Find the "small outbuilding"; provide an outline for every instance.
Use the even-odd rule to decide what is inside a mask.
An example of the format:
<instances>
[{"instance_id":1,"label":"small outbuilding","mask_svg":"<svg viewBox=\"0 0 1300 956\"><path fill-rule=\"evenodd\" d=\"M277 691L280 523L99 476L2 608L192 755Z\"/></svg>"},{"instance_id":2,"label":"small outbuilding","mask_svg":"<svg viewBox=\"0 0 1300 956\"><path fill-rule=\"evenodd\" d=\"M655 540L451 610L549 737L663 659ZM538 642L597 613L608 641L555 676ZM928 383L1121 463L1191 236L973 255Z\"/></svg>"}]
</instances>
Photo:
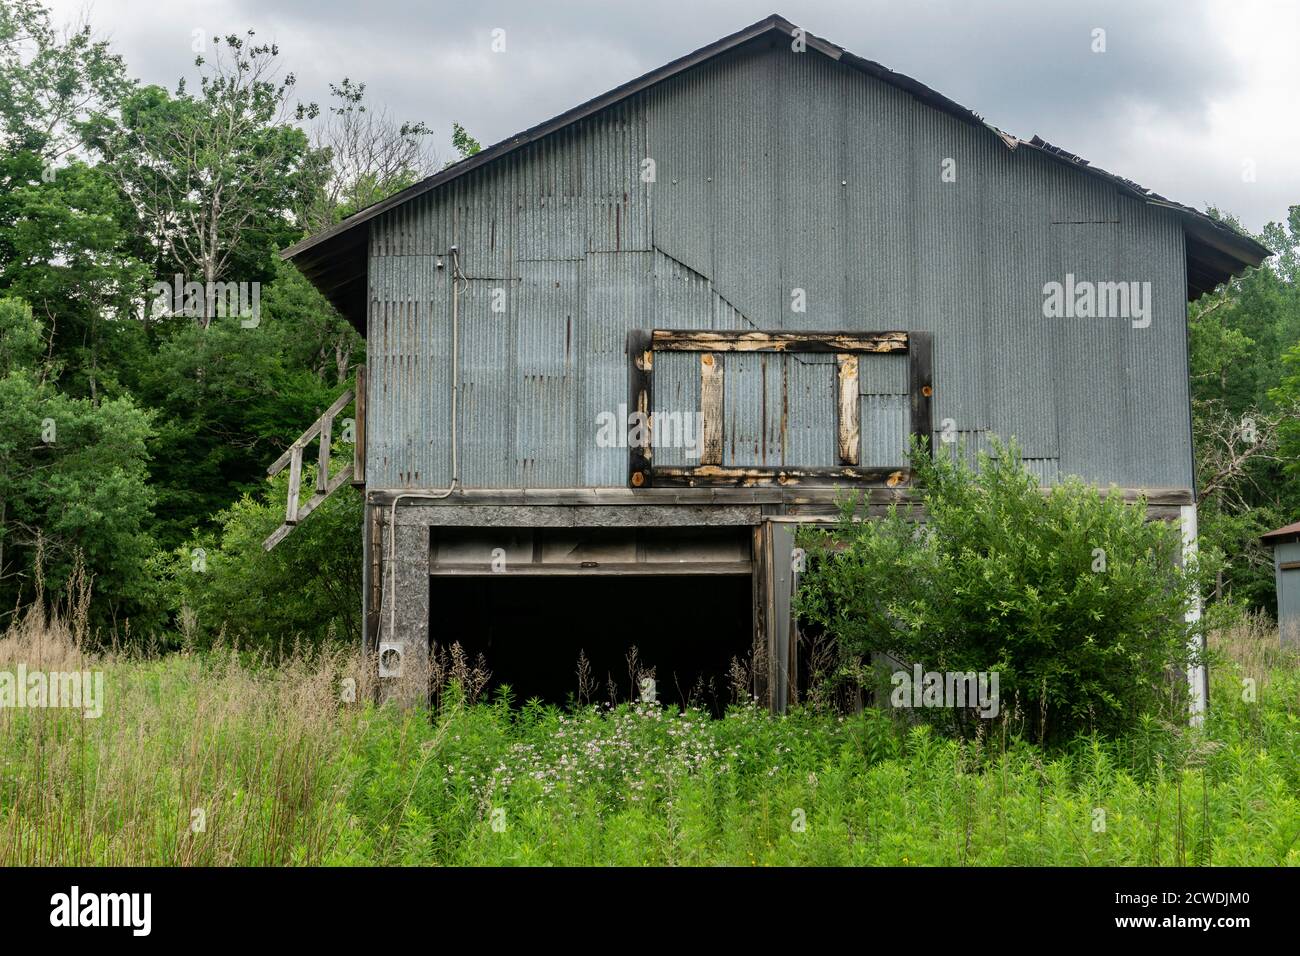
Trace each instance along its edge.
<instances>
[{"instance_id":1,"label":"small outbuilding","mask_svg":"<svg viewBox=\"0 0 1300 956\"><path fill-rule=\"evenodd\" d=\"M1283 646L1300 644L1300 520L1262 535L1262 541L1273 549L1279 626Z\"/></svg>"}]
</instances>

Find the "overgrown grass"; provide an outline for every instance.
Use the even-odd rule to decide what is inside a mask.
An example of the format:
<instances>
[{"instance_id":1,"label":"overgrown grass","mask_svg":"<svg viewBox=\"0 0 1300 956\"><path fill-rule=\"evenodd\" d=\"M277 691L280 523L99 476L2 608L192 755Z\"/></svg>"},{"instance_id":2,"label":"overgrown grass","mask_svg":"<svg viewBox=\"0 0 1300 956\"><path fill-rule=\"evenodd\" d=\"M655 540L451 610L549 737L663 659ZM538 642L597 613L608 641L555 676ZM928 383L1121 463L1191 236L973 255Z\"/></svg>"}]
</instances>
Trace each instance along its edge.
<instances>
[{"instance_id":1,"label":"overgrown grass","mask_svg":"<svg viewBox=\"0 0 1300 956\"><path fill-rule=\"evenodd\" d=\"M1266 649L1277 637L1250 621L1217 636L1218 649L1229 658L1214 673L1211 716L1201 732L1149 722L1124 740L1081 739L1051 754L1012 737L1007 722L993 722L973 744L953 742L874 710L847 718L802 711L778 719L752 708L736 707L722 720L644 703L566 712L538 705L466 704L452 691L436 715L341 700L342 680L355 678L358 702L369 699L362 661L343 653L299 654L272 666L228 651L145 658L82 654L69 627L32 618L0 640L0 671L102 668L107 697L102 718L56 709L0 709L0 864L258 865L345 864L477 865L482 864L1281 865L1300 864L1300 670L1294 657ZM1254 678L1255 701L1244 699L1242 678Z\"/></svg>"}]
</instances>

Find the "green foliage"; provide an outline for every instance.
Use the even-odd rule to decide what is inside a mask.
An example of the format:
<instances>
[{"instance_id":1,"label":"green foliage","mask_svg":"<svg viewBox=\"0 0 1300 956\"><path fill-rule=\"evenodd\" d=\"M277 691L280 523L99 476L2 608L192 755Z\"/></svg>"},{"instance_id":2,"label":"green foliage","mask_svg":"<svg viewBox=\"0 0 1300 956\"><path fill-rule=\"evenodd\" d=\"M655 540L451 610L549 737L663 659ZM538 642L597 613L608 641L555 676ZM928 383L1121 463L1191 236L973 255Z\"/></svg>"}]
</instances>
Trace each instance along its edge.
<instances>
[{"instance_id":1,"label":"green foliage","mask_svg":"<svg viewBox=\"0 0 1300 956\"><path fill-rule=\"evenodd\" d=\"M292 212L303 207L315 182L307 133L289 121L287 99L294 85L293 73L280 75L278 47L256 43L253 31L212 38L210 55L195 58L199 90L191 94L183 79L172 94L155 85L129 91L114 108L96 111L82 126L84 138L139 213L140 257L151 264L156 275L169 279L178 272L188 280L211 282L231 278L243 282L268 280L273 254L302 235ZM315 107L298 108L298 119L315 114Z\"/></svg>"},{"instance_id":2,"label":"green foliage","mask_svg":"<svg viewBox=\"0 0 1300 956\"><path fill-rule=\"evenodd\" d=\"M481 151L482 147L480 142L469 134L459 122L453 122L452 144L458 155L458 159L445 164L449 166L457 162L465 160Z\"/></svg>"},{"instance_id":3,"label":"green foliage","mask_svg":"<svg viewBox=\"0 0 1300 956\"><path fill-rule=\"evenodd\" d=\"M1286 223L1270 223L1257 238L1276 253L1274 258L1189 305L1189 357L1202 543L1223 552L1227 559L1209 594L1213 599L1236 600L1272 611L1275 602L1271 554L1259 544L1258 535L1300 517L1300 484L1293 480L1300 469L1300 352L1300 206L1292 206Z\"/></svg>"},{"instance_id":4,"label":"green foliage","mask_svg":"<svg viewBox=\"0 0 1300 956\"><path fill-rule=\"evenodd\" d=\"M131 254L129 208L104 170L71 157L79 139L77 131L88 110L115 102L126 85L123 65L103 41L95 40L88 27L62 34L51 25L48 13L33 0L8 0L0 5L0 293L25 299L43 319L51 336L50 353L64 367L62 389L78 396L120 395L119 370L130 363L139 337L137 324L121 322L144 281L144 270Z\"/></svg>"},{"instance_id":5,"label":"green foliage","mask_svg":"<svg viewBox=\"0 0 1300 956\"><path fill-rule=\"evenodd\" d=\"M1176 527L1147 519L1144 509L1071 480L1043 495L1014 447L980 458L978 471L942 454L932 459L921 446L913 449L913 467L923 491L924 525L895 507L880 521L856 521L856 503L848 500L835 532L805 531L809 563L798 598L799 612L853 655L887 654L908 669L919 663L925 671L998 672L1001 707L1019 706L1032 739L1055 744L1086 731L1115 735L1131 729L1143 714L1156 713L1175 719L1185 712L1179 676L1190 662L1185 617L1197 583L1192 569L1180 568L1181 538ZM942 711L963 728L963 712Z\"/></svg>"},{"instance_id":6,"label":"green foliage","mask_svg":"<svg viewBox=\"0 0 1300 956\"><path fill-rule=\"evenodd\" d=\"M152 433L150 416L127 396L97 403L63 393L56 385L56 369L41 360L42 328L24 302L0 298L0 341L6 352L0 363L0 607L10 610L36 596L38 540L45 556L43 571L52 590L63 586L80 550L104 600L97 605L96 624L117 623L144 610L151 595L145 567L154 545L145 528L154 499L146 480L146 445Z\"/></svg>"},{"instance_id":7,"label":"green foliage","mask_svg":"<svg viewBox=\"0 0 1300 956\"><path fill-rule=\"evenodd\" d=\"M425 865L1277 866L1300 864L1300 674L1293 660L1262 674L1258 700L1245 702L1236 668L1218 674L1204 731L1171 728L1147 719L1118 741L1081 736L1051 754L1010 734L1002 720L982 740L952 741L873 709L843 718L796 711L778 718L752 707L735 708L723 719L646 704L566 712L534 704L517 709L452 702L436 713L338 701L339 679L361 665L355 660L286 661L276 670L241 663L228 653L182 653L155 660L109 662L104 669L108 710L96 721L53 709L30 721L19 711L0 712L0 760L6 799L0 802L0 828L21 838L0 843L0 864ZM208 832L190 839L182 825L195 805L208 809Z\"/></svg>"},{"instance_id":8,"label":"green foliage","mask_svg":"<svg viewBox=\"0 0 1300 956\"><path fill-rule=\"evenodd\" d=\"M151 478L158 490L156 533L165 547L175 547L197 528L208 528L214 515L241 495L261 488L267 466L345 389L361 340L288 265L280 265L276 281L268 287L258 326L246 329L237 317L215 318L206 328L183 319L162 330L156 353L138 369L137 393L148 406L158 410L158 431L152 446Z\"/></svg>"},{"instance_id":9,"label":"green foliage","mask_svg":"<svg viewBox=\"0 0 1300 956\"><path fill-rule=\"evenodd\" d=\"M317 129L318 147L310 158L314 182L308 207L299 215L309 233L314 233L417 182L433 171L433 157L426 140L433 133L424 122L395 121L383 106L377 106L366 97L366 85L345 78L338 84L330 83L331 101Z\"/></svg>"},{"instance_id":10,"label":"green foliage","mask_svg":"<svg viewBox=\"0 0 1300 956\"><path fill-rule=\"evenodd\" d=\"M209 642L219 635L241 645L280 650L298 643L318 645L332 637L357 647L361 636L360 606L362 557L361 548L363 498L350 488L339 489L269 553L261 545L283 523L288 483L287 468L253 494L246 493L216 517L216 530L202 534L158 560L158 571L170 608L186 620L183 609L191 611L196 635ZM352 449L340 443L331 471L344 467ZM314 468L305 467L301 484L309 496L314 485Z\"/></svg>"}]
</instances>

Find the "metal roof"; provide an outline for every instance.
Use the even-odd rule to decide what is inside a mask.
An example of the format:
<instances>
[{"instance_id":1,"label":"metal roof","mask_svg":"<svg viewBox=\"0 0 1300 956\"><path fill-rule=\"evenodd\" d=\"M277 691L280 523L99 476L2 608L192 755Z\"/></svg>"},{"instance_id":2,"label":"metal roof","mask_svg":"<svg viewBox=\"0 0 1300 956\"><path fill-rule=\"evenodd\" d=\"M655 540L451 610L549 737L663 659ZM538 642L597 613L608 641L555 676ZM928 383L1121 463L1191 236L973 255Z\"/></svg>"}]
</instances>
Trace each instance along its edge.
<instances>
[{"instance_id":1,"label":"metal roof","mask_svg":"<svg viewBox=\"0 0 1300 956\"><path fill-rule=\"evenodd\" d=\"M793 38L800 27L775 14L496 144L413 185L282 251L282 258L293 262L364 336L366 317L366 279L369 221L387 211L546 136L729 51L775 33ZM1037 137L1024 141L985 122L982 117L921 83L803 31L802 35L808 48L903 91L928 106L992 133L1010 149L1033 149L1086 174L1103 179L1131 197L1170 211L1181 220L1187 240L1187 291L1190 300L1269 257L1271 250L1212 217L1159 195L1131 181L1092 166L1084 160Z\"/></svg>"},{"instance_id":2,"label":"metal roof","mask_svg":"<svg viewBox=\"0 0 1300 956\"><path fill-rule=\"evenodd\" d=\"M1270 543L1276 544L1288 541L1300 539L1300 521L1296 522L1266 533L1261 536L1261 540Z\"/></svg>"}]
</instances>

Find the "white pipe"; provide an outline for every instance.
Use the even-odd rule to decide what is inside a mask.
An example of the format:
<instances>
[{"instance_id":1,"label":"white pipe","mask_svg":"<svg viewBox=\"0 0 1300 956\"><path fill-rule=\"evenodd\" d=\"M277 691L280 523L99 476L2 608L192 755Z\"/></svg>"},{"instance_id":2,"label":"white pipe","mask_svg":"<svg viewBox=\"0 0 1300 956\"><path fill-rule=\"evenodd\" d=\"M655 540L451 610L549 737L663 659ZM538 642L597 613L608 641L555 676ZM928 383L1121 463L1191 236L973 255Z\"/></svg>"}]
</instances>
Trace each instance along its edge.
<instances>
[{"instance_id":1,"label":"white pipe","mask_svg":"<svg viewBox=\"0 0 1300 956\"><path fill-rule=\"evenodd\" d=\"M458 409L459 369L458 346L460 280L468 281L460 270L458 248L452 245L450 252L452 263L452 348L451 352L452 370L452 386L450 420L451 462L451 483L445 490L436 492L422 491L404 492L395 496L390 507L389 534L389 560L386 568L390 583L390 623L388 635L391 640L395 633L396 589L395 558L396 550L396 512L398 504L402 499L425 500L439 500L451 496L460 485L458 450Z\"/></svg>"},{"instance_id":2,"label":"white pipe","mask_svg":"<svg viewBox=\"0 0 1300 956\"><path fill-rule=\"evenodd\" d=\"M1199 726L1203 724L1207 701L1207 670L1203 660L1198 664L1189 668L1187 674L1190 690L1190 722L1192 726ZM1184 566L1196 559L1198 552L1198 532L1197 509L1195 504L1180 506L1180 521L1183 538L1183 554ZM1187 610L1185 620L1188 625L1196 625L1201 619L1201 598L1199 592L1194 597L1192 606ZM1204 639L1200 636L1192 636L1190 644L1191 649L1198 654L1204 653Z\"/></svg>"}]
</instances>

